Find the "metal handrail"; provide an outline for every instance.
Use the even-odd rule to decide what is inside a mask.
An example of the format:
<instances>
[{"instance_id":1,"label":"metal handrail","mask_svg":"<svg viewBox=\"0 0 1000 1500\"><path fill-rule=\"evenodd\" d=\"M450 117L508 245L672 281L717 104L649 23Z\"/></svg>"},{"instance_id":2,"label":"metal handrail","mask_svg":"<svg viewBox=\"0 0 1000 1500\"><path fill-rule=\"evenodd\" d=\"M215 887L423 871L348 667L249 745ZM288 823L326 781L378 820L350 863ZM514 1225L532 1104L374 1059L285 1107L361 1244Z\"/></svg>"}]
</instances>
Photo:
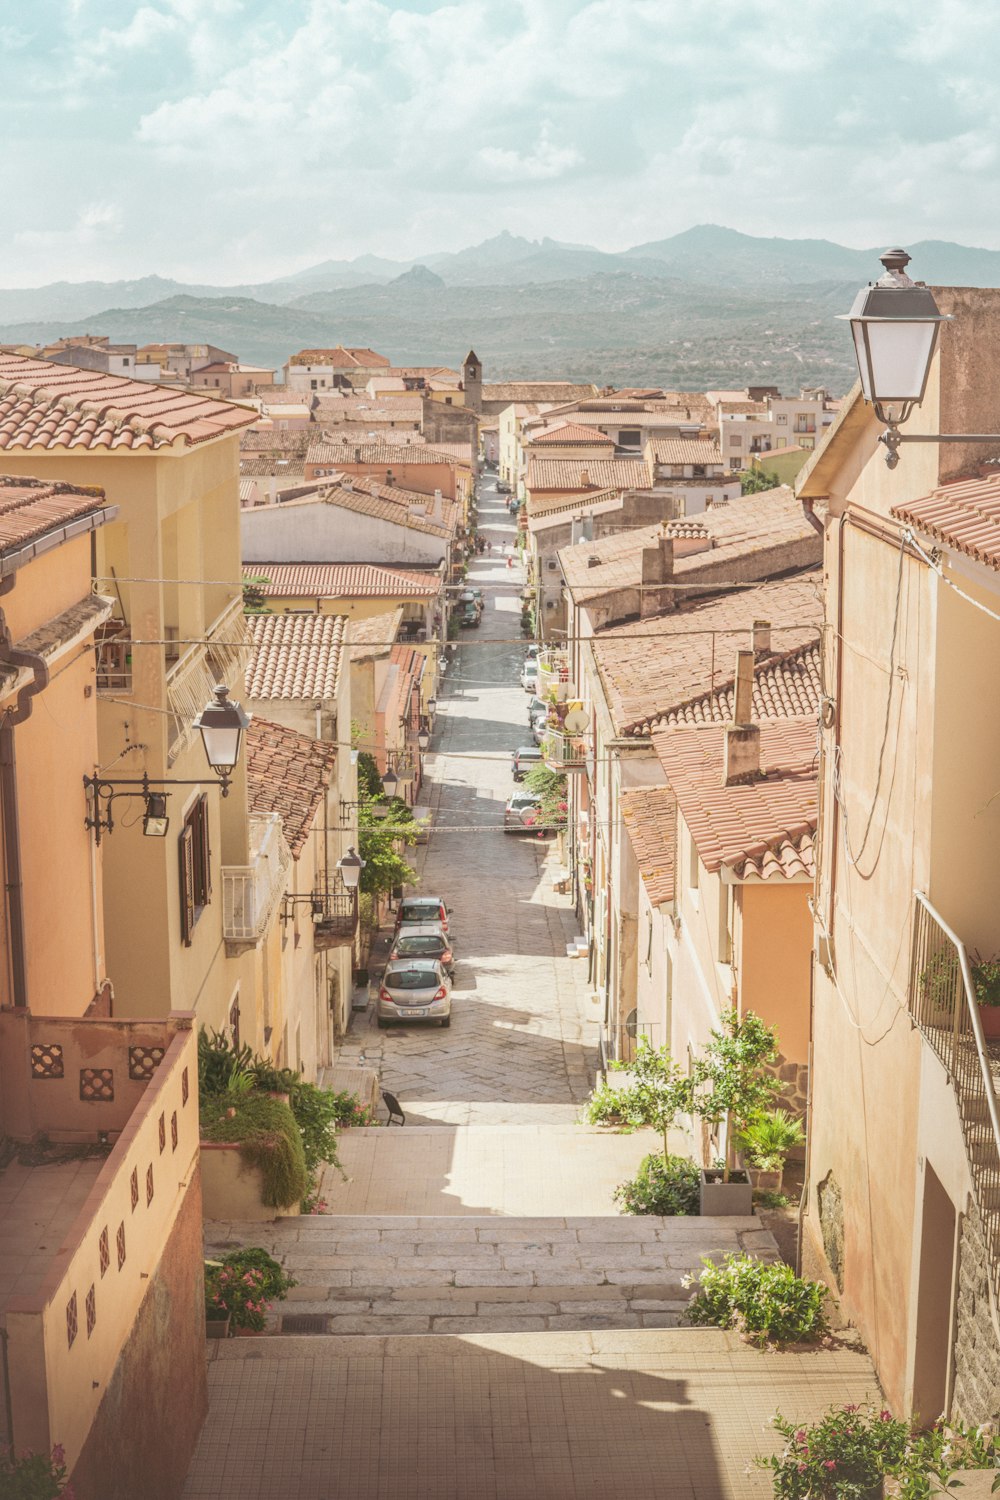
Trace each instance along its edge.
<instances>
[{"instance_id":1,"label":"metal handrail","mask_svg":"<svg viewBox=\"0 0 1000 1500\"><path fill-rule=\"evenodd\" d=\"M981 1022L969 958L964 944L921 891L914 891L916 906L910 974L909 1007L914 1019L947 1070L955 1087L978 1205L987 1238L994 1295L1000 1299L1000 1107ZM951 952L930 927L932 922L951 946ZM970 1039L975 1047L975 1062L971 1056Z\"/></svg>"}]
</instances>

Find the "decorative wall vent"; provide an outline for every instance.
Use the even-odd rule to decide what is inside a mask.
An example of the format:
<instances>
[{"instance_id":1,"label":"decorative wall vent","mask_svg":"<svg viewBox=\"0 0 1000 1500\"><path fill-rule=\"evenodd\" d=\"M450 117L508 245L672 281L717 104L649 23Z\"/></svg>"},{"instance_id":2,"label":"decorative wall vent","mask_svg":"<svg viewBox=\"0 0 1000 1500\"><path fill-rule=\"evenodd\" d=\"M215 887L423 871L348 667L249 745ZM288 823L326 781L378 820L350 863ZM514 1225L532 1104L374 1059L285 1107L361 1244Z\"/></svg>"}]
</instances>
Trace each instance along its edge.
<instances>
[{"instance_id":1,"label":"decorative wall vent","mask_svg":"<svg viewBox=\"0 0 1000 1500\"><path fill-rule=\"evenodd\" d=\"M113 1070L108 1068L81 1068L80 1073L80 1099L84 1102L114 1102L114 1085Z\"/></svg>"},{"instance_id":2,"label":"decorative wall vent","mask_svg":"<svg viewBox=\"0 0 1000 1500\"><path fill-rule=\"evenodd\" d=\"M129 1076L132 1081L149 1082L165 1055L165 1048L158 1046L133 1046L128 1049L129 1061Z\"/></svg>"},{"instance_id":3,"label":"decorative wall vent","mask_svg":"<svg viewBox=\"0 0 1000 1500\"><path fill-rule=\"evenodd\" d=\"M31 1075L33 1079L59 1079L65 1077L63 1046L56 1044L36 1044L31 1046L30 1055Z\"/></svg>"}]
</instances>

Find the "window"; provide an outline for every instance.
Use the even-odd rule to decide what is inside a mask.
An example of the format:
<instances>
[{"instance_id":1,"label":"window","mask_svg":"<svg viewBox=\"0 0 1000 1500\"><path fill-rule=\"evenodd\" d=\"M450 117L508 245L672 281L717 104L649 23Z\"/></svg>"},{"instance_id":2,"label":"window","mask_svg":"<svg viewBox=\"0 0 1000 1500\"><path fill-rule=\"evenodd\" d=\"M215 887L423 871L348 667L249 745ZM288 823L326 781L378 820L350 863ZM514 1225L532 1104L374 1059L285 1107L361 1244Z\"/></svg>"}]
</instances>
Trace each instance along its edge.
<instances>
[{"instance_id":1,"label":"window","mask_svg":"<svg viewBox=\"0 0 1000 1500\"><path fill-rule=\"evenodd\" d=\"M787 414L779 413L775 415L775 421L777 425L787 425Z\"/></svg>"},{"instance_id":2,"label":"window","mask_svg":"<svg viewBox=\"0 0 1000 1500\"><path fill-rule=\"evenodd\" d=\"M730 433L728 439L728 444L731 449L737 449L741 448L742 440L741 434L734 433Z\"/></svg>"},{"instance_id":3,"label":"window","mask_svg":"<svg viewBox=\"0 0 1000 1500\"><path fill-rule=\"evenodd\" d=\"M318 384L317 380L313 379L310 382L310 389L314 390L318 389Z\"/></svg>"},{"instance_id":4,"label":"window","mask_svg":"<svg viewBox=\"0 0 1000 1500\"><path fill-rule=\"evenodd\" d=\"M700 882L700 861L697 846L688 833L689 843L689 887L696 900Z\"/></svg>"},{"instance_id":5,"label":"window","mask_svg":"<svg viewBox=\"0 0 1000 1500\"><path fill-rule=\"evenodd\" d=\"M130 362L129 357L123 357L123 366L129 366Z\"/></svg>"},{"instance_id":6,"label":"window","mask_svg":"<svg viewBox=\"0 0 1000 1500\"><path fill-rule=\"evenodd\" d=\"M720 964L728 964L732 962L732 924L734 887L730 884L719 884L719 890L717 959Z\"/></svg>"},{"instance_id":7,"label":"window","mask_svg":"<svg viewBox=\"0 0 1000 1500\"><path fill-rule=\"evenodd\" d=\"M191 946L194 926L211 897L210 853L207 794L201 794L186 817L179 841L181 922L182 940L185 946Z\"/></svg>"},{"instance_id":8,"label":"window","mask_svg":"<svg viewBox=\"0 0 1000 1500\"><path fill-rule=\"evenodd\" d=\"M625 448L631 448L638 449L641 444L641 429L620 429L618 437L618 446Z\"/></svg>"}]
</instances>

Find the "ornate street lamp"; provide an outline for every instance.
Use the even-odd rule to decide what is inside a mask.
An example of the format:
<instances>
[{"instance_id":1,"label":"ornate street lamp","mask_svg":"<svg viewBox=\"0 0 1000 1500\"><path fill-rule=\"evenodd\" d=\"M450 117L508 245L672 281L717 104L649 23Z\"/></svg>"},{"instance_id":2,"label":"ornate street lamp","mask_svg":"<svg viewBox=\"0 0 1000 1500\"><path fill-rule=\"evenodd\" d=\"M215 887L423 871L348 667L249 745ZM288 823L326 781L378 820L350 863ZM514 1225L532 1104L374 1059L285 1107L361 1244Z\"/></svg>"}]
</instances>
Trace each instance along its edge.
<instances>
[{"instance_id":1,"label":"ornate street lamp","mask_svg":"<svg viewBox=\"0 0 1000 1500\"><path fill-rule=\"evenodd\" d=\"M381 777L384 791L387 797L392 798L397 794L400 778L391 765Z\"/></svg>"},{"instance_id":2,"label":"ornate street lamp","mask_svg":"<svg viewBox=\"0 0 1000 1500\"><path fill-rule=\"evenodd\" d=\"M941 324L952 319L940 313L931 289L910 279L905 270L911 259L904 249L896 248L885 251L880 258L885 271L878 281L860 290L849 314L838 316L850 322L864 401L872 406L876 416L886 427L879 440L887 447L886 464L894 469L899 461L899 446L905 442L1000 442L1000 434L902 434L898 428L908 420L914 407L922 402Z\"/></svg>"},{"instance_id":3,"label":"ornate street lamp","mask_svg":"<svg viewBox=\"0 0 1000 1500\"><path fill-rule=\"evenodd\" d=\"M205 707L193 724L201 733L206 759L223 783L225 796L231 774L238 763L243 734L251 721L239 703L229 701L229 688L221 683L214 690L214 700Z\"/></svg>"},{"instance_id":4,"label":"ornate street lamp","mask_svg":"<svg viewBox=\"0 0 1000 1500\"><path fill-rule=\"evenodd\" d=\"M345 886L349 890L357 890L362 872L367 862L358 855L353 847L349 847L348 852L336 863Z\"/></svg>"},{"instance_id":5,"label":"ornate street lamp","mask_svg":"<svg viewBox=\"0 0 1000 1500\"><path fill-rule=\"evenodd\" d=\"M420 729L417 736L418 745L421 751L425 751L429 748L430 740L430 733L425 729Z\"/></svg>"}]
</instances>

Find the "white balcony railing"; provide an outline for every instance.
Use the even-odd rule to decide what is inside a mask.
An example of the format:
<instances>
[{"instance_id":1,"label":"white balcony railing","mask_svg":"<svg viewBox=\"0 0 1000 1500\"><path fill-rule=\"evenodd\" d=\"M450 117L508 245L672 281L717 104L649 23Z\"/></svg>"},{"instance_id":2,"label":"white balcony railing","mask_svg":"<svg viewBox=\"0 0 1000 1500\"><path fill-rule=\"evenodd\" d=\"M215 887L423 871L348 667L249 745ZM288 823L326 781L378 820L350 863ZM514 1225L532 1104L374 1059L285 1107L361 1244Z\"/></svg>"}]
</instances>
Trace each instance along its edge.
<instances>
[{"instance_id":1,"label":"white balcony railing","mask_svg":"<svg viewBox=\"0 0 1000 1500\"><path fill-rule=\"evenodd\" d=\"M573 734L551 727L546 730L541 748L544 761L550 769L558 771L569 771L581 769L585 766L590 742L588 735Z\"/></svg>"},{"instance_id":2,"label":"white balcony railing","mask_svg":"<svg viewBox=\"0 0 1000 1500\"><path fill-rule=\"evenodd\" d=\"M556 702L564 702L573 694L574 686L572 681L569 654L563 649L549 648L540 652L538 660L539 676L538 696L547 697Z\"/></svg>"},{"instance_id":3,"label":"white balcony railing","mask_svg":"<svg viewBox=\"0 0 1000 1500\"><path fill-rule=\"evenodd\" d=\"M285 891L287 871L291 861L291 855L284 838L279 815L272 813L265 817L250 816L251 862L246 866L224 866L222 871L224 936L227 942L256 943L263 936L275 907Z\"/></svg>"},{"instance_id":4,"label":"white balcony railing","mask_svg":"<svg viewBox=\"0 0 1000 1500\"><path fill-rule=\"evenodd\" d=\"M193 721L212 698L215 686L221 682L232 688L241 680L246 660L249 637L241 594L227 606L205 631L205 640L189 647L167 671L167 692L169 704L174 716L174 731L170 754L172 761L193 732Z\"/></svg>"}]
</instances>

